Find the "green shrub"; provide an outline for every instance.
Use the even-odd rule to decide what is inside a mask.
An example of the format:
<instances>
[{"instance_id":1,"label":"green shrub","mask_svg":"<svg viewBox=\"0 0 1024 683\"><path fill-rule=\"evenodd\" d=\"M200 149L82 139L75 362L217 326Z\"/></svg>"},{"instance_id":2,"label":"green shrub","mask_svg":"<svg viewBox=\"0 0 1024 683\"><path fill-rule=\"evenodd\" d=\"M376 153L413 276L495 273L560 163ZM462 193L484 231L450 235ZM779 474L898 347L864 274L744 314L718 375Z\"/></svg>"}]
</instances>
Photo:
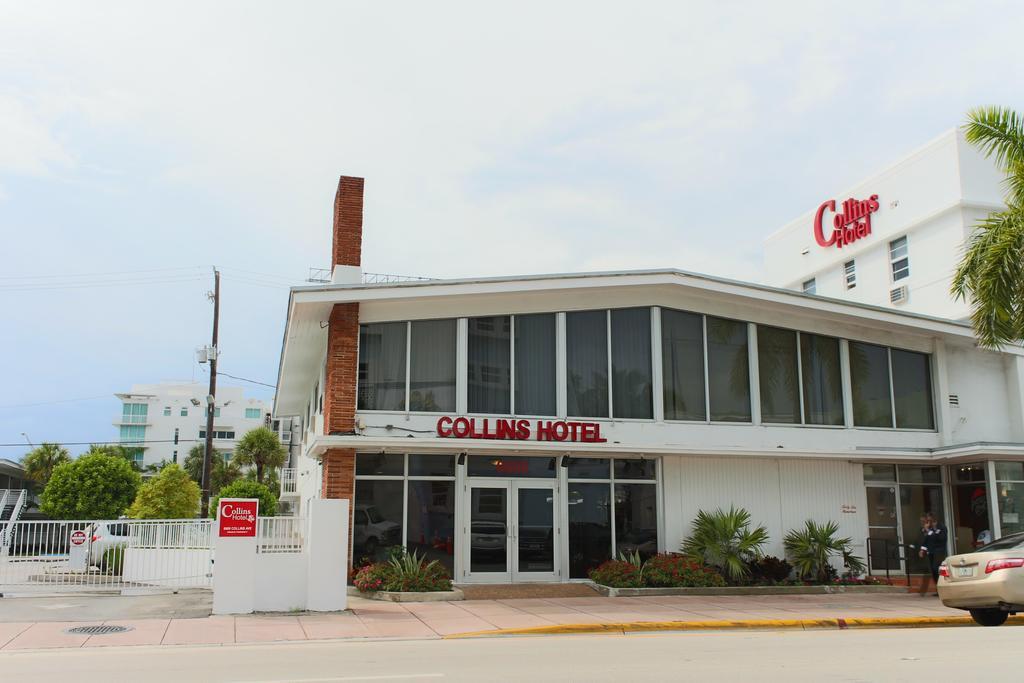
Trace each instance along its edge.
<instances>
[{"instance_id":1,"label":"green shrub","mask_svg":"<svg viewBox=\"0 0 1024 683\"><path fill-rule=\"evenodd\" d=\"M641 567L625 560L609 560L587 573L590 579L600 585L617 588L639 588L644 586Z\"/></svg>"},{"instance_id":2,"label":"green shrub","mask_svg":"<svg viewBox=\"0 0 1024 683\"><path fill-rule=\"evenodd\" d=\"M642 572L645 585L649 587L718 587L727 585L724 578L714 569L693 560L683 555L666 553L657 555L647 560Z\"/></svg>"},{"instance_id":3,"label":"green shrub","mask_svg":"<svg viewBox=\"0 0 1024 683\"><path fill-rule=\"evenodd\" d=\"M125 545L118 545L106 549L103 554L100 564L100 568L102 572L109 575L121 576L123 569Z\"/></svg>"},{"instance_id":4,"label":"green shrub","mask_svg":"<svg viewBox=\"0 0 1024 683\"><path fill-rule=\"evenodd\" d=\"M74 460L56 465L41 497L41 510L50 517L56 519L117 519L133 501L141 482L141 477L125 459L100 452L92 452Z\"/></svg>"},{"instance_id":5,"label":"green shrub","mask_svg":"<svg viewBox=\"0 0 1024 683\"><path fill-rule=\"evenodd\" d=\"M259 506L258 515L263 516L272 516L276 514L277 506L277 501L276 497L267 486L251 480L239 479L224 487L219 491L218 496L211 499L210 504L210 515L215 518L220 498L255 498L259 500Z\"/></svg>"},{"instance_id":6,"label":"green shrub","mask_svg":"<svg viewBox=\"0 0 1024 683\"><path fill-rule=\"evenodd\" d=\"M716 568L732 583L744 582L750 574L748 563L763 556L762 547L768 540L767 529L763 526L750 529L751 515L746 509L731 507L727 512L719 509L711 513L701 510L693 522L690 535L682 544L682 553L697 561Z\"/></svg>"},{"instance_id":7,"label":"green shrub","mask_svg":"<svg viewBox=\"0 0 1024 683\"><path fill-rule=\"evenodd\" d=\"M451 577L447 569L437 560L427 561L415 552L407 554L402 548L402 552L393 552L389 560L368 565L357 571L353 579L353 585L361 591L434 592L441 591L451 590Z\"/></svg>"},{"instance_id":8,"label":"green shrub","mask_svg":"<svg viewBox=\"0 0 1024 683\"><path fill-rule=\"evenodd\" d=\"M830 583L836 577L836 572L829 560L834 557L841 557L848 574L855 575L863 572L865 568L863 561L852 553L852 541L849 537L837 538L839 527L833 520L820 525L812 520L807 520L803 529L791 530L784 539L784 545L788 558L796 569L798 576L804 580L811 580L824 584Z\"/></svg>"},{"instance_id":9,"label":"green shrub","mask_svg":"<svg viewBox=\"0 0 1024 683\"><path fill-rule=\"evenodd\" d=\"M144 482L138 492L134 501L127 511L127 516L136 519L182 519L195 517L199 510L201 494L199 486L191 479L187 473L176 464L167 465L155 476Z\"/></svg>"}]
</instances>

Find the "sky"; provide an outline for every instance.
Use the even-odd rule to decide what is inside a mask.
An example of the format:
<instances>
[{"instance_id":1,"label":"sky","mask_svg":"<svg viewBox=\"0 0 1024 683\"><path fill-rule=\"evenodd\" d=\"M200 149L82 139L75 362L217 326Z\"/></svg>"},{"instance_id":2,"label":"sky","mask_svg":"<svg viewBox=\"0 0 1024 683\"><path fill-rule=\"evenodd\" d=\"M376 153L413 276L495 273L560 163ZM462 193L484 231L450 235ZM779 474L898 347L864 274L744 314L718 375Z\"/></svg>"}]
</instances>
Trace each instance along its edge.
<instances>
[{"instance_id":1,"label":"sky","mask_svg":"<svg viewBox=\"0 0 1024 683\"><path fill-rule=\"evenodd\" d=\"M363 266L369 272L446 277L671 267L757 281L765 235L951 128L975 105L998 104L1024 109L1019 44L1024 8L1013 2L518 2L88 3L0 0L0 388L0 458L18 459L32 441L89 442L116 439L117 393L136 383L209 379L193 353L210 335L212 265L222 270L221 371L272 385L275 380L290 285L302 285L311 267L329 267L332 203L339 174L366 177ZM250 395L270 399L273 389L241 382Z\"/></svg>"}]
</instances>

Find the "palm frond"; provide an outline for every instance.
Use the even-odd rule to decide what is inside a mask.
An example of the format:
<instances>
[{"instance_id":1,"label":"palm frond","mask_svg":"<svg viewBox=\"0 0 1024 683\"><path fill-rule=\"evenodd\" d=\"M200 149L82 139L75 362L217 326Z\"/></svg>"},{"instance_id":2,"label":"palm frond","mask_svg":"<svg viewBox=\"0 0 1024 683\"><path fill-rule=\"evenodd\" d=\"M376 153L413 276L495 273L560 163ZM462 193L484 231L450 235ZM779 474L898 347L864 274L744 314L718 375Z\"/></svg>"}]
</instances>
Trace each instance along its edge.
<instances>
[{"instance_id":1,"label":"palm frond","mask_svg":"<svg viewBox=\"0 0 1024 683\"><path fill-rule=\"evenodd\" d=\"M966 140L976 146L987 156L993 157L997 164L1004 170L1008 170L1011 165L1024 163L1024 120L1013 110L1006 107L989 106L976 108L968 112L968 121L963 127Z\"/></svg>"}]
</instances>

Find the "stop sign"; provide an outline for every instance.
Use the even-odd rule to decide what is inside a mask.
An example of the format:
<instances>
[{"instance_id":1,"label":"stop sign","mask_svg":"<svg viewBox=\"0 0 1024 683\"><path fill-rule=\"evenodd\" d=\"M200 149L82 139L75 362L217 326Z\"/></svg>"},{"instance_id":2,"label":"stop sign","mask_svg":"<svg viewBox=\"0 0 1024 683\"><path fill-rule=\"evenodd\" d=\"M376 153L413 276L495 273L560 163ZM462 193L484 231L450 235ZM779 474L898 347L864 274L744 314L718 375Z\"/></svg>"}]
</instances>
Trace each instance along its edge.
<instances>
[{"instance_id":1,"label":"stop sign","mask_svg":"<svg viewBox=\"0 0 1024 683\"><path fill-rule=\"evenodd\" d=\"M70 540L71 544L78 546L82 545L86 542L87 538L86 533L82 530L76 530L71 533Z\"/></svg>"}]
</instances>

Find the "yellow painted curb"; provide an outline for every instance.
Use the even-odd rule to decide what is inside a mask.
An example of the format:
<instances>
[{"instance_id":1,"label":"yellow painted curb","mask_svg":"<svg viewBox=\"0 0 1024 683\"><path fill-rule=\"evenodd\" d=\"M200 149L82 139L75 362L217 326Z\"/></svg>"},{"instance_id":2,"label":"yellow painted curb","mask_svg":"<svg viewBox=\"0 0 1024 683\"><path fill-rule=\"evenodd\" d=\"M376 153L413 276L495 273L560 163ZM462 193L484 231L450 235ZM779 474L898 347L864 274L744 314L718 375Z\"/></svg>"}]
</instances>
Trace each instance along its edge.
<instances>
[{"instance_id":1,"label":"yellow painted curb","mask_svg":"<svg viewBox=\"0 0 1024 683\"><path fill-rule=\"evenodd\" d=\"M666 631L761 629L891 628L896 627L909 628L943 626L966 626L975 623L969 616L951 617L901 617L853 618L728 620L615 622L580 624L567 624L470 632L445 635L445 639L514 635L611 633ZM1024 615L1009 618L1006 625L1024 625Z\"/></svg>"}]
</instances>

